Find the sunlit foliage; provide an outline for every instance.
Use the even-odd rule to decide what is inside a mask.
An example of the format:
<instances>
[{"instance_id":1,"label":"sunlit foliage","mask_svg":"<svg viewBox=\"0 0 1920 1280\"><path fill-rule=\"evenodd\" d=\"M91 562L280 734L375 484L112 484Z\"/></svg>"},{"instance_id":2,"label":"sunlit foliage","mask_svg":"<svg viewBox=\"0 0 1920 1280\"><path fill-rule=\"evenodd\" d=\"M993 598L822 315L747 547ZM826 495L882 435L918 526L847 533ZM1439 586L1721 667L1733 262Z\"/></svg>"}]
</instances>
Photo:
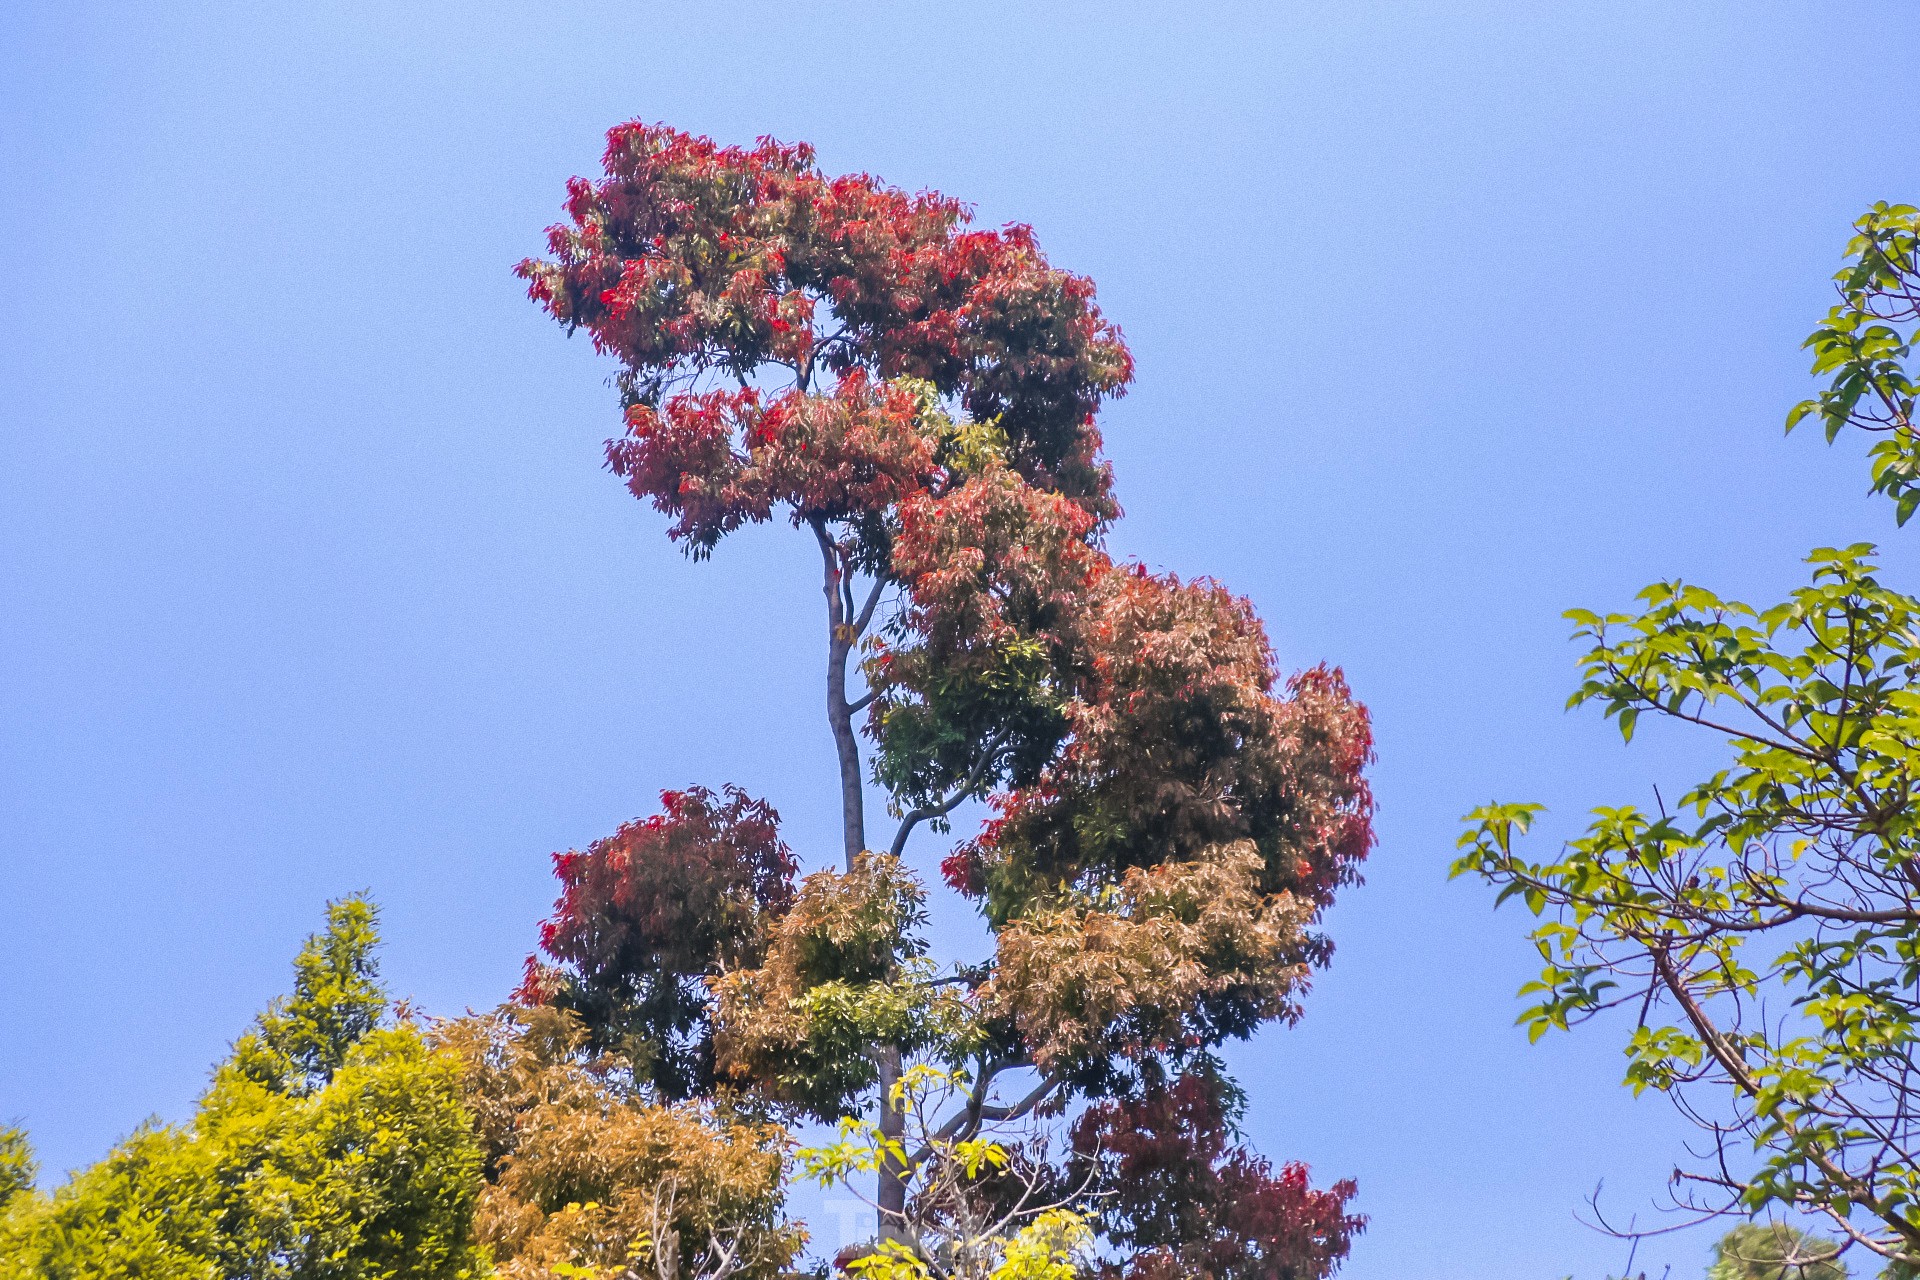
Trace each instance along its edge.
<instances>
[{"instance_id":1,"label":"sunlit foliage","mask_svg":"<svg viewBox=\"0 0 1920 1280\"><path fill-rule=\"evenodd\" d=\"M481 1275L486 1261L471 1237L481 1155L461 1099L459 1064L429 1048L414 1025L390 1018L374 964L374 911L364 900L351 898L330 905L327 930L309 940L296 961L294 993L270 1006L219 1067L188 1126L147 1125L50 1195L16 1190L0 1219L0 1275L57 1280L452 1280ZM10 1169L22 1168L18 1143L9 1143Z\"/></svg>"},{"instance_id":2,"label":"sunlit foliage","mask_svg":"<svg viewBox=\"0 0 1920 1280\"><path fill-rule=\"evenodd\" d=\"M948 1266L912 1239L916 1197L946 1183L953 1153L992 1125L1139 1093L1183 1069L1217 1072L1219 1046L1298 1016L1310 971L1332 954L1318 920L1372 847L1369 719L1335 668L1283 675L1253 606L1214 581L1154 573L1110 558L1102 539L1119 513L1095 415L1132 377L1132 358L1084 279L1049 263L1029 227L977 230L959 201L818 170L811 149L766 140L744 149L637 122L610 132L602 178L575 180L547 256L520 265L534 301L618 360L626 423L606 452L611 470L671 520L668 535L704 559L735 529L781 516L810 533L822 556L828 717L841 789L840 869L812 874L790 896L770 811L753 809L750 857L703 793L670 793L666 812L557 862L564 888L523 995L583 1013L596 1046L621 1053L664 1097L732 1090L779 1115L870 1124L882 1246L865 1268ZM958 807L987 803L985 828L943 850L942 875L977 906L997 945L982 964L941 967L926 958L926 889L908 844L918 832L946 835ZM1273 1275L1324 1276L1359 1223L1338 1213L1339 1230L1273 1235L1253 1251ZM932 1067L962 1080L938 1142L908 1144L905 1081ZM893 837L868 844L864 785L885 788ZM1070 1265L1053 1245L1020 1246L1036 1268ZM727 903L724 930L685 922L710 903ZM1117 1217L1100 1215L1108 1246L1128 1239Z\"/></svg>"},{"instance_id":3,"label":"sunlit foliage","mask_svg":"<svg viewBox=\"0 0 1920 1280\"><path fill-rule=\"evenodd\" d=\"M1540 862L1527 856L1520 840L1539 812L1533 804L1488 805L1471 814L1456 872L1477 872L1543 919L1531 935L1546 965L1523 1019L1534 1037L1619 1009L1629 1018L1627 1083L1667 1093L1708 1135L1704 1156L1675 1172L1679 1198L1691 1208L1753 1215L1777 1209L1823 1214L1843 1232L1843 1244L1911 1268L1920 1255L1920 928L1920 601L1883 583L1871 545L1813 551L1811 582L1777 605L1751 606L1678 580L1646 588L1641 613L1569 613L1588 649L1572 705L1598 705L1628 739L1650 717L1707 730L1727 742L1729 765L1647 809L1632 805L1597 809L1586 831ZM1871 450L1875 489L1892 499L1903 522L1915 504L1910 346L1894 326L1914 320L1914 210L1881 205L1860 220L1840 282L1842 301L1808 343L1832 385L1789 420L1819 412L1832 435L1851 424L1882 434Z\"/></svg>"}]
</instances>

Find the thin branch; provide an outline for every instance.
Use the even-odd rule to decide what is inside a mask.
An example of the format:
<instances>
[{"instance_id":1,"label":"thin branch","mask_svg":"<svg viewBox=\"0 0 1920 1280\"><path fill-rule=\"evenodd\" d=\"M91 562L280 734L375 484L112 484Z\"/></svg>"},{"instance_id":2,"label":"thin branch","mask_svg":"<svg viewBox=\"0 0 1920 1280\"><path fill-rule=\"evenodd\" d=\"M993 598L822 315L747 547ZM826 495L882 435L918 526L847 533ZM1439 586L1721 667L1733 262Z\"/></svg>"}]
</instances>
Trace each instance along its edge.
<instances>
[{"instance_id":1,"label":"thin branch","mask_svg":"<svg viewBox=\"0 0 1920 1280\"><path fill-rule=\"evenodd\" d=\"M1051 1077L1044 1077L1032 1091L1018 1102L1004 1106L986 1105L985 1100L988 1084L1000 1071L1031 1065L1023 1060L1010 1060L991 1067L976 1084L967 1108L946 1122L912 1158L910 1164L916 1167L934 1153L939 1146L972 1138L984 1123L998 1123L1020 1119L1032 1112L1061 1082Z\"/></svg>"},{"instance_id":2,"label":"thin branch","mask_svg":"<svg viewBox=\"0 0 1920 1280\"><path fill-rule=\"evenodd\" d=\"M891 582L890 576L884 572L876 575L873 587L867 599L860 609L852 625L856 636L864 634L872 618L886 588Z\"/></svg>"},{"instance_id":3,"label":"thin branch","mask_svg":"<svg viewBox=\"0 0 1920 1280\"><path fill-rule=\"evenodd\" d=\"M956 789L936 803L916 807L904 816L890 848L891 857L900 857L914 828L922 821L943 817L975 792L984 780L996 757L998 750L1010 731L1002 729L986 743L972 768Z\"/></svg>"}]
</instances>

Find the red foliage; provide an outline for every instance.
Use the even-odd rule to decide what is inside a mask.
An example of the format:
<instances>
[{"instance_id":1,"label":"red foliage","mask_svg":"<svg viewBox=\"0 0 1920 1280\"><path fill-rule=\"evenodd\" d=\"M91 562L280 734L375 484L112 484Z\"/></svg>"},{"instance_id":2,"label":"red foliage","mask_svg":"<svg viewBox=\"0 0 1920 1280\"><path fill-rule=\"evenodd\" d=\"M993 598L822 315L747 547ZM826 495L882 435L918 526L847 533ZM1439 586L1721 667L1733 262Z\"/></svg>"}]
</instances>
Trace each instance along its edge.
<instances>
[{"instance_id":1,"label":"red foliage","mask_svg":"<svg viewBox=\"0 0 1920 1280\"><path fill-rule=\"evenodd\" d=\"M1112 514L1093 416L1103 398L1121 393L1131 376L1131 358L1117 329L1100 315L1091 281L1048 265L1028 227L970 231L968 208L933 191L911 196L866 174L829 177L818 171L811 148L763 139L752 148L727 147L662 126L633 122L610 130L602 180L569 183L568 222L549 229L550 258L520 264L532 297L569 328L581 327L624 364L632 434L610 446L610 461L636 489L682 517L674 532L702 550L734 524L765 517L765 503L802 493L816 510L880 506L899 499L898 482L926 471L896 405L850 432L848 462L855 473L871 463L890 480L879 485L811 463L783 487L730 489L749 412L769 372L785 368L797 396L813 397L826 378L923 379L1005 434L1013 464L1026 477ZM669 399L675 386L695 391L708 373L738 382L738 395ZM843 410L804 408L795 401L786 411L796 419ZM862 418L850 393L844 410Z\"/></svg>"},{"instance_id":2,"label":"red foliage","mask_svg":"<svg viewBox=\"0 0 1920 1280\"><path fill-rule=\"evenodd\" d=\"M872 382L862 370L849 371L830 397L789 394L773 402L751 435L750 452L759 459L769 497L792 508L796 522L817 518L837 519L886 510L922 492L935 478L934 442L921 428L922 404L905 386Z\"/></svg>"},{"instance_id":3,"label":"red foliage","mask_svg":"<svg viewBox=\"0 0 1920 1280\"><path fill-rule=\"evenodd\" d=\"M862 631L878 615L834 594L835 646L865 640L876 770L908 832L992 791L995 816L941 868L1001 929L1000 968L976 996L1017 968L1031 996L1057 976L1055 1036L1105 1058L1059 1083L1084 1097L1137 1086L1134 1096L1095 1104L1075 1127L1081 1162L1098 1174L1105 1234L1131 1257L1115 1280L1323 1280L1364 1220L1346 1213L1352 1182L1316 1192L1297 1163L1278 1168L1232 1141L1220 1084L1208 1075L1164 1076L1294 1008L1309 967L1331 952L1308 928L1372 848L1371 724L1336 668L1315 667L1283 681L1252 605L1209 579L1185 580L1111 562L1098 540L1118 511L1093 414L1131 380L1131 357L1085 279L1049 265L1027 226L975 230L967 207L934 191L911 195L867 175L825 176L809 147L764 140L744 149L637 121L610 131L602 178L570 183L566 222L549 229L550 258L519 265L534 300L621 362L627 434L607 444L608 464L697 557L737 527L785 512L825 534L830 594L861 573L901 592L883 638ZM667 812L554 861L564 890L540 943L559 969L531 964L525 996L577 1008L603 1044L624 1046L664 1093L684 1096L714 1079L710 978L725 969L721 1041L831 1112L871 1085L872 1051L802 1058L804 995L819 984L767 937L812 937L807 903L791 911L793 863L765 804L698 790L663 795ZM987 1028L1011 1060L1035 1061L1032 1018ZM1201 882L1225 866L1236 876L1232 901ZM1125 996L1095 979L1127 961Z\"/></svg>"},{"instance_id":4,"label":"red foliage","mask_svg":"<svg viewBox=\"0 0 1920 1280\"><path fill-rule=\"evenodd\" d=\"M739 525L767 520L777 504L787 506L796 525L812 519L842 520L887 510L936 482L935 442L922 426L923 405L907 386L872 382L861 370L853 370L824 397L791 391L768 400L754 389L676 394L657 409L642 402L627 410L628 434L607 444L609 466L635 494L677 520L669 532L701 555Z\"/></svg>"},{"instance_id":5,"label":"red foliage","mask_svg":"<svg viewBox=\"0 0 1920 1280\"><path fill-rule=\"evenodd\" d=\"M1251 838L1266 860L1265 893L1289 891L1325 907L1339 886L1353 882L1372 843L1372 796L1363 771L1373 754L1367 710L1352 699L1339 670L1319 666L1290 678L1276 696L1272 649L1249 603L1208 579L1188 582L1115 565L1102 575L1077 621L1080 675L1064 714L1071 735L1062 751L1032 783L995 796L997 815L949 867L949 880L961 889L987 890L1000 917L1026 895L1032 884L1187 858L1210 846Z\"/></svg>"},{"instance_id":6,"label":"red foliage","mask_svg":"<svg viewBox=\"0 0 1920 1280\"><path fill-rule=\"evenodd\" d=\"M881 747L877 773L895 794L917 804L947 791L968 775L984 749L992 753L992 770L982 781L1032 782L1065 733L1065 673L1074 660L1074 627L1107 559L1089 544L1098 523L1086 510L1061 495L1037 489L1000 464L992 462L948 494L918 494L902 505L892 552L892 570L907 592L887 641L876 642L866 672L877 697L869 724Z\"/></svg>"},{"instance_id":7,"label":"red foliage","mask_svg":"<svg viewBox=\"0 0 1920 1280\"><path fill-rule=\"evenodd\" d=\"M527 1003L558 1003L577 1010L602 1044L638 1037L637 1047L662 1090L677 1096L696 1088L710 1072L710 1048L706 1042L707 995L703 980L726 967L757 961L767 922L791 905L796 864L790 849L778 838L778 815L768 805L728 786L724 801L703 787L662 792L663 813L624 825L612 836L595 842L584 852L555 853L552 862L563 887L552 917L540 925L540 947L558 971L529 960L528 978L519 995Z\"/></svg>"},{"instance_id":8,"label":"red foliage","mask_svg":"<svg viewBox=\"0 0 1920 1280\"><path fill-rule=\"evenodd\" d=\"M1276 1169L1265 1159L1234 1142L1218 1082L1188 1073L1167 1084L1150 1086L1137 1097L1098 1104L1084 1113L1073 1129L1074 1146L1097 1180L1096 1211L1109 1238L1132 1251L1124 1267L1109 1266L1109 1274L1129 1280L1319 1280L1333 1272L1366 1220L1345 1211L1356 1185L1347 1179L1321 1191L1311 1188L1307 1167L1295 1161Z\"/></svg>"},{"instance_id":9,"label":"red foliage","mask_svg":"<svg viewBox=\"0 0 1920 1280\"><path fill-rule=\"evenodd\" d=\"M697 554L706 552L725 534L745 523L765 520L771 512L765 488L750 476L750 460L735 446L736 438L756 426L763 413L760 394L752 389L679 394L667 400L662 410L641 402L627 409L628 436L607 442L608 465L638 497L650 499L659 511L678 518L669 530L671 538L688 541Z\"/></svg>"},{"instance_id":10,"label":"red foliage","mask_svg":"<svg viewBox=\"0 0 1920 1280\"><path fill-rule=\"evenodd\" d=\"M1087 543L1097 524L1083 509L1054 493L1038 490L998 466L991 466L948 495L919 494L902 506L892 569L911 595L905 629L925 638L943 655L970 648L992 650L1018 638L1038 636L1061 646L1105 559Z\"/></svg>"},{"instance_id":11,"label":"red foliage","mask_svg":"<svg viewBox=\"0 0 1920 1280\"><path fill-rule=\"evenodd\" d=\"M1114 564L1091 543L1098 524L1072 502L1035 489L1003 469L989 467L949 494L919 494L903 504L891 562L908 602L870 666L881 779L914 803L954 785L987 742L1000 754L990 778L1009 783L982 835L946 860L942 873L961 892L986 897L995 920L1016 915L1036 886L1087 877L1104 884L1128 868L1190 858L1207 848L1251 838L1267 862L1262 892L1292 892L1323 908L1341 885L1353 882L1372 843L1372 797L1363 772L1373 756L1369 719L1335 668L1315 667L1279 684L1270 645L1250 603L1208 579L1189 581Z\"/></svg>"}]
</instances>

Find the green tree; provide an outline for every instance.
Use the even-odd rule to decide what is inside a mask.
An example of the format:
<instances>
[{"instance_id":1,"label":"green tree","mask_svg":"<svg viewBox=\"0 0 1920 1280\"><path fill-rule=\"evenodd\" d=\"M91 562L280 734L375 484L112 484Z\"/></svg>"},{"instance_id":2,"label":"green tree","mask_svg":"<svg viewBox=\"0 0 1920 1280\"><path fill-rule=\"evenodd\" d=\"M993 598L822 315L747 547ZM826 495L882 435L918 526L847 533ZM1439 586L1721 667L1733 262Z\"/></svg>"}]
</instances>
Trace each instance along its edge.
<instances>
[{"instance_id":1,"label":"green tree","mask_svg":"<svg viewBox=\"0 0 1920 1280\"><path fill-rule=\"evenodd\" d=\"M1645 589L1643 613L1568 614L1590 646L1571 705L1598 704L1629 740L1643 715L1720 733L1731 747L1731 764L1682 792L1676 806L1598 808L1585 832L1546 861L1529 861L1517 846L1540 807L1500 803L1473 811L1454 873L1477 872L1542 920L1531 935L1547 965L1522 1018L1534 1038L1620 1008L1630 1015L1628 1085L1668 1093L1709 1135L1705 1158L1675 1172L1679 1200L1701 1208L1753 1215L1777 1208L1826 1215L1855 1244L1904 1267L1920 1262L1920 1083L1914 1069L1920 1014L1920 602L1879 582L1871 545L1813 551L1813 581L1776 606L1753 607L1676 580ZM1920 309L1919 212L1883 203L1857 222L1835 308L1807 343L1829 388L1793 411L1788 426L1818 414L1831 438L1849 426L1873 432L1873 484L1906 519L1920 500L1920 459L1908 365Z\"/></svg>"},{"instance_id":2,"label":"green tree","mask_svg":"<svg viewBox=\"0 0 1920 1280\"><path fill-rule=\"evenodd\" d=\"M485 1258L470 1241L482 1154L462 1101L459 1060L431 1050L411 1023L390 1018L372 955L377 939L374 908L362 898L330 903L327 930L309 939L295 963L295 992L271 1005L218 1068L189 1126L147 1125L49 1196L28 1190L10 1196L0 1227L0 1274L71 1280L445 1280L484 1274ZM14 1167L24 1167L24 1144L0 1146Z\"/></svg>"}]
</instances>

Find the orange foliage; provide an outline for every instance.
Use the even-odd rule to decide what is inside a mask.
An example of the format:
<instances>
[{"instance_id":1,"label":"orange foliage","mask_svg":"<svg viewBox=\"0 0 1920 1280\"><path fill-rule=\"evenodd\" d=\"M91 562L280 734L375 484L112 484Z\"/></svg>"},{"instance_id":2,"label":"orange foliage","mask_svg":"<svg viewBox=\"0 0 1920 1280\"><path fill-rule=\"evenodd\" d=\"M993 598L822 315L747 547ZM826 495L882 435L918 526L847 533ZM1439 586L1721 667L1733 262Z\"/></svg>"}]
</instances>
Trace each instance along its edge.
<instances>
[{"instance_id":1,"label":"orange foliage","mask_svg":"<svg viewBox=\"0 0 1920 1280\"><path fill-rule=\"evenodd\" d=\"M678 1232L680 1256L697 1260L715 1244L735 1246L741 1277L769 1280L783 1273L804 1244L804 1231L781 1216L789 1142L783 1128L731 1114L719 1103L656 1103L634 1094L618 1061L585 1053L586 1033L573 1015L553 1008L509 1008L440 1023L433 1037L464 1064L464 1095L486 1153L485 1180L476 1217L476 1238L493 1253L501 1280L550 1280L558 1266L627 1267L667 1230Z\"/></svg>"},{"instance_id":2,"label":"orange foliage","mask_svg":"<svg viewBox=\"0 0 1920 1280\"><path fill-rule=\"evenodd\" d=\"M1052 1076L1089 1081L1107 1076L1115 1059L1213 1044L1228 1035L1245 1035L1262 1021L1297 1017L1296 999L1308 982L1307 903L1291 894L1260 894L1261 858L1249 841L1205 852L1193 861L1130 869L1114 892L1090 900L1077 894L1060 906L1032 911L1000 931L996 973L980 993L988 1014L1013 1021L1038 1068Z\"/></svg>"}]
</instances>

